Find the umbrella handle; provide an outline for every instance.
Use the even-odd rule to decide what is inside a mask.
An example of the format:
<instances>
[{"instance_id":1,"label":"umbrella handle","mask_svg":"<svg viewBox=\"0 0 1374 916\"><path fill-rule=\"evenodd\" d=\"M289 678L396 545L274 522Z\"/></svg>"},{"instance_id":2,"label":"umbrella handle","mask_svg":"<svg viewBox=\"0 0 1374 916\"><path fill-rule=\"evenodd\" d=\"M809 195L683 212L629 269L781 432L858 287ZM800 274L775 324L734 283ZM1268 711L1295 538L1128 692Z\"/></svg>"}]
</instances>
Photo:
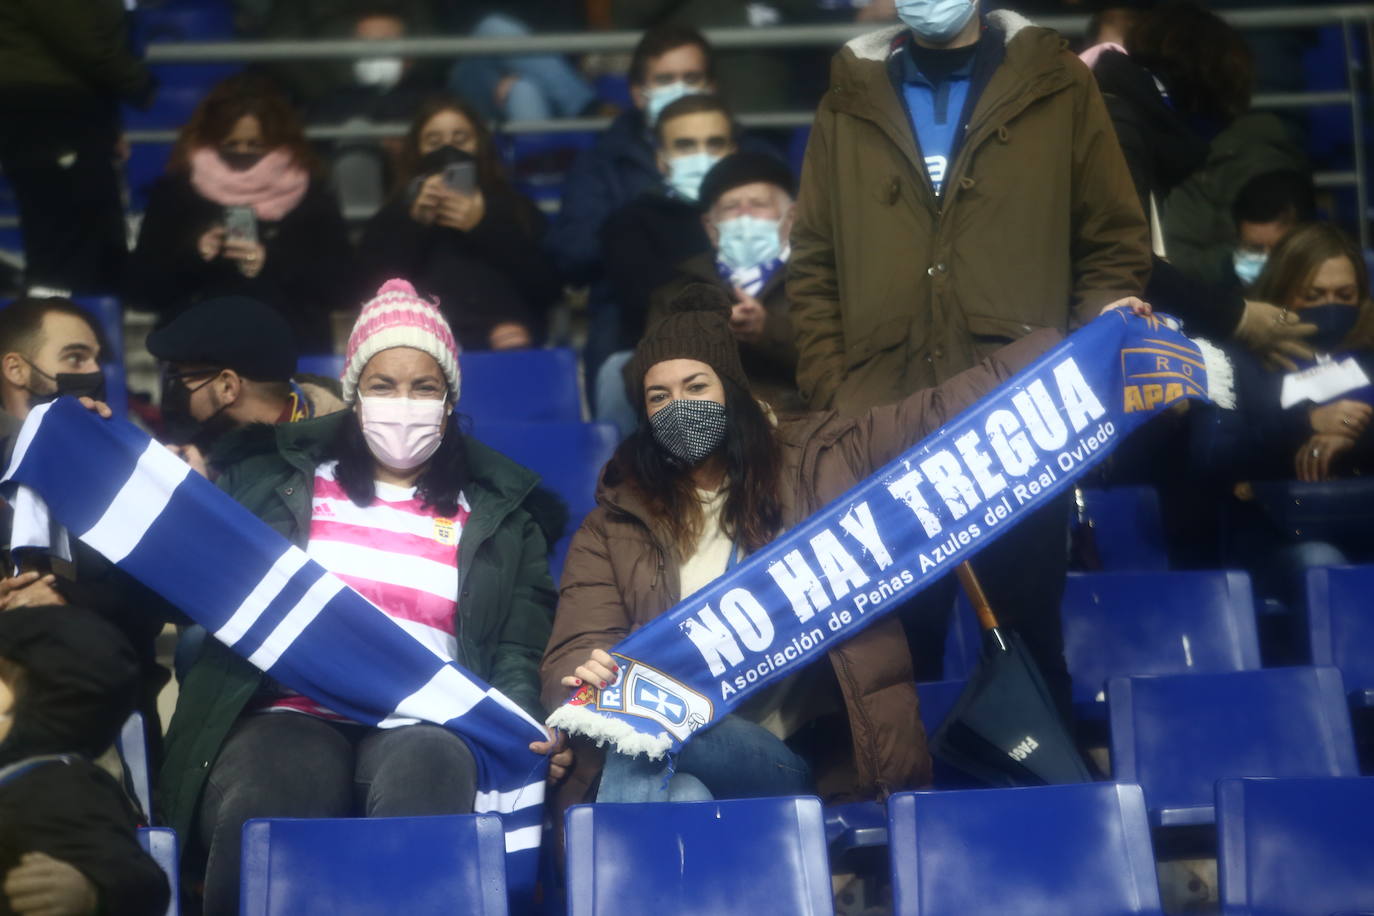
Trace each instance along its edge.
<instances>
[{"instance_id":1,"label":"umbrella handle","mask_svg":"<svg viewBox=\"0 0 1374 916\"><path fill-rule=\"evenodd\" d=\"M988 600L972 567L968 562L962 562L957 569L957 574L960 582L976 613L983 631L997 629L999 624L989 604Z\"/></svg>"}]
</instances>

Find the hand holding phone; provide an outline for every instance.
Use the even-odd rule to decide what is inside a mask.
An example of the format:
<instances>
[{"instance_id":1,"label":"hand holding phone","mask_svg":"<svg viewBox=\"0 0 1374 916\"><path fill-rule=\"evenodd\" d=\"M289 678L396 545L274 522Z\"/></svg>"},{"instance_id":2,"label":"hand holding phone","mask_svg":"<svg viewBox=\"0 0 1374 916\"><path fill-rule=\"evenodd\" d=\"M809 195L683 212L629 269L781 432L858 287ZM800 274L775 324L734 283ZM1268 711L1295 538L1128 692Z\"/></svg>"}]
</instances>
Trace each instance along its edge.
<instances>
[{"instance_id":1,"label":"hand holding phone","mask_svg":"<svg viewBox=\"0 0 1374 916\"><path fill-rule=\"evenodd\" d=\"M476 163L471 161L466 161L448 164L442 172L443 182L448 189L460 194L470 195L476 192L477 188Z\"/></svg>"},{"instance_id":2,"label":"hand holding phone","mask_svg":"<svg viewBox=\"0 0 1374 916\"><path fill-rule=\"evenodd\" d=\"M259 242L257 218L254 209L248 206L230 206L225 208L225 220L226 240L233 242L243 242L255 245Z\"/></svg>"}]
</instances>

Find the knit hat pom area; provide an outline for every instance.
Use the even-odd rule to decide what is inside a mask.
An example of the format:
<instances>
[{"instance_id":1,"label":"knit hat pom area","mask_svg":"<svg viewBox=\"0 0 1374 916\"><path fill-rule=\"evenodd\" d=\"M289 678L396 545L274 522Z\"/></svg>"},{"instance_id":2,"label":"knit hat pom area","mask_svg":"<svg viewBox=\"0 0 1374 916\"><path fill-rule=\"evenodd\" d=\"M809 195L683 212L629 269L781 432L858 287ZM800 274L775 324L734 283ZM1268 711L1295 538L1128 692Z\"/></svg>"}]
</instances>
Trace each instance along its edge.
<instances>
[{"instance_id":1,"label":"knit hat pom area","mask_svg":"<svg viewBox=\"0 0 1374 916\"><path fill-rule=\"evenodd\" d=\"M722 378L728 378L746 390L750 387L740 359L738 344L729 326L732 303L728 293L718 285L703 282L688 284L669 302L667 314L647 331L637 347L631 365L629 376L641 389L645 374L657 363L673 359L693 359L707 364Z\"/></svg>"},{"instance_id":2,"label":"knit hat pom area","mask_svg":"<svg viewBox=\"0 0 1374 916\"><path fill-rule=\"evenodd\" d=\"M429 354L438 363L446 378L453 401L457 401L460 394L459 348L451 328L440 311L437 302L424 299L409 281L394 277L384 283L373 298L364 304L348 340L342 384L344 401L352 404L356 399L358 381L365 365L379 352L398 347L409 347Z\"/></svg>"}]
</instances>

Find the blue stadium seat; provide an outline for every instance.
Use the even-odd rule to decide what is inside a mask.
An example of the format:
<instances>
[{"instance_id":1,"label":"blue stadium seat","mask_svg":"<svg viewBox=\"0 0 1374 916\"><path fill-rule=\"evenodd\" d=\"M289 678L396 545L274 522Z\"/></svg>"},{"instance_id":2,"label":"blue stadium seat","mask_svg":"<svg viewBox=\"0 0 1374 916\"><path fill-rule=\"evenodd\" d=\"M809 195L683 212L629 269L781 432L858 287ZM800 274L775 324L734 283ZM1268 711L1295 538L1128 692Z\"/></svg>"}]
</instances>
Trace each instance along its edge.
<instances>
[{"instance_id":1,"label":"blue stadium seat","mask_svg":"<svg viewBox=\"0 0 1374 916\"><path fill-rule=\"evenodd\" d=\"M1116 781L1142 785L1154 822L1161 827L1212 823L1214 782L1224 777L1326 777L1359 775L1353 735L1340 674L1335 668L1294 667L1238 672L1117 678L1110 681L1111 753Z\"/></svg>"},{"instance_id":2,"label":"blue stadium seat","mask_svg":"<svg viewBox=\"0 0 1374 916\"><path fill-rule=\"evenodd\" d=\"M1374 779L1332 779L1223 779L1216 784L1219 894L1226 916L1304 916L1359 911L1374 912L1374 814Z\"/></svg>"},{"instance_id":3,"label":"blue stadium seat","mask_svg":"<svg viewBox=\"0 0 1374 916\"><path fill-rule=\"evenodd\" d=\"M1080 491L1083 497L1081 522L1089 529L1103 571L1162 571L1170 568L1158 494L1152 486L1119 486L1104 489L1085 488Z\"/></svg>"},{"instance_id":4,"label":"blue stadium seat","mask_svg":"<svg viewBox=\"0 0 1374 916\"><path fill-rule=\"evenodd\" d=\"M190 120L191 115L205 94L204 88L198 85L166 85L160 85L148 109L142 110L125 105L123 116L125 130L179 129Z\"/></svg>"},{"instance_id":5,"label":"blue stadium seat","mask_svg":"<svg viewBox=\"0 0 1374 916\"><path fill-rule=\"evenodd\" d=\"M652 913L656 916L788 914L792 916L819 916L834 913L820 799L804 797L699 802L581 805L569 809L566 820L568 916L616 913Z\"/></svg>"},{"instance_id":6,"label":"blue stadium seat","mask_svg":"<svg viewBox=\"0 0 1374 916\"><path fill-rule=\"evenodd\" d=\"M297 369L298 374L316 375L334 379L341 379L344 368L344 356L335 354L322 354L320 355L303 355L298 358Z\"/></svg>"},{"instance_id":7,"label":"blue stadium seat","mask_svg":"<svg viewBox=\"0 0 1374 916\"><path fill-rule=\"evenodd\" d=\"M1140 787L1102 782L1041 787L895 794L889 800L890 855L895 916L962 916L997 913L1024 916L1123 916L1127 914L1162 914L1149 828Z\"/></svg>"},{"instance_id":8,"label":"blue stadium seat","mask_svg":"<svg viewBox=\"0 0 1374 916\"><path fill-rule=\"evenodd\" d=\"M129 157L125 163L125 179L130 195L130 209L139 213L146 207L148 191L153 184L165 174L172 149L172 143L137 143L132 145Z\"/></svg>"},{"instance_id":9,"label":"blue stadium seat","mask_svg":"<svg viewBox=\"0 0 1374 916\"><path fill-rule=\"evenodd\" d=\"M174 42L228 39L234 38L232 3L227 0L169 0L163 3L140 6L135 15L135 25L140 42Z\"/></svg>"},{"instance_id":10,"label":"blue stadium seat","mask_svg":"<svg viewBox=\"0 0 1374 916\"><path fill-rule=\"evenodd\" d=\"M1080 717L1100 721L1106 718L1105 687L1109 678L1132 675L1204 673L1260 669L1261 665L1250 576L1240 571L1189 571L1185 572L1069 574L1062 609L1066 661L1073 681L1075 703Z\"/></svg>"},{"instance_id":11,"label":"blue stadium seat","mask_svg":"<svg viewBox=\"0 0 1374 916\"><path fill-rule=\"evenodd\" d=\"M1340 669L1352 703L1361 707L1374 707L1374 601L1374 566L1316 568L1307 574L1307 595L1309 634L1313 664L1334 666Z\"/></svg>"},{"instance_id":12,"label":"blue stadium seat","mask_svg":"<svg viewBox=\"0 0 1374 916\"><path fill-rule=\"evenodd\" d=\"M877 802L853 802L825 808L825 819L827 839L833 855L839 855L851 849L887 845L887 813L883 805ZM928 740L943 722L966 686L967 681L940 681L917 684L919 712ZM934 763L933 785L934 789L960 789L972 787L968 779L936 759Z\"/></svg>"},{"instance_id":13,"label":"blue stadium seat","mask_svg":"<svg viewBox=\"0 0 1374 916\"><path fill-rule=\"evenodd\" d=\"M462 389L458 410L472 420L475 428L487 423L532 422L577 422L583 419L577 358L573 350L559 348L472 352L461 353Z\"/></svg>"},{"instance_id":14,"label":"blue stadium seat","mask_svg":"<svg viewBox=\"0 0 1374 916\"><path fill-rule=\"evenodd\" d=\"M329 819L254 819L244 825L241 885L242 916L339 916L343 914L369 914L462 912L482 916L507 914L504 834L499 816L487 814L425 817Z\"/></svg>"},{"instance_id":15,"label":"blue stadium seat","mask_svg":"<svg viewBox=\"0 0 1374 916\"><path fill-rule=\"evenodd\" d=\"M138 839L141 846L156 862L167 877L170 889L170 896L166 916L177 916L180 912L179 903L178 853L176 832L169 828L143 828L138 831Z\"/></svg>"},{"instance_id":16,"label":"blue stadium seat","mask_svg":"<svg viewBox=\"0 0 1374 916\"><path fill-rule=\"evenodd\" d=\"M141 713L135 711L125 723L116 741L116 749L124 764L129 780L132 784L135 800L140 808L146 823L151 823L151 782L147 756L147 750L144 719Z\"/></svg>"},{"instance_id":17,"label":"blue stadium seat","mask_svg":"<svg viewBox=\"0 0 1374 916\"><path fill-rule=\"evenodd\" d=\"M556 584L559 580L571 537L587 514L595 507L595 492L601 470L612 455L618 443L618 432L612 423L499 423L489 422L474 426L473 435L480 441L539 475L543 486L559 495L567 505L569 512L568 528L563 538L551 547L550 569Z\"/></svg>"}]
</instances>

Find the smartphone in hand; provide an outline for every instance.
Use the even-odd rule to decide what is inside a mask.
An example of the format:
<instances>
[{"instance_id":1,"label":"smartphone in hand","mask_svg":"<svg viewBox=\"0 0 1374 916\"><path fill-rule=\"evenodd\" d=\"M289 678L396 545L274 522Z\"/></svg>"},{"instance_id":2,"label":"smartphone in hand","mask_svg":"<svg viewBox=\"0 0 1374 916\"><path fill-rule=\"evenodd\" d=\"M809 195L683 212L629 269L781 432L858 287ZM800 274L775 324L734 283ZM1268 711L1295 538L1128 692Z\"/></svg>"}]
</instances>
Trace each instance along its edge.
<instances>
[{"instance_id":1,"label":"smartphone in hand","mask_svg":"<svg viewBox=\"0 0 1374 916\"><path fill-rule=\"evenodd\" d=\"M446 187L455 192L466 195L474 194L477 189L476 163L471 161L452 163L446 166L441 174Z\"/></svg>"},{"instance_id":2,"label":"smartphone in hand","mask_svg":"<svg viewBox=\"0 0 1374 916\"><path fill-rule=\"evenodd\" d=\"M246 206L230 206L225 208L225 224L226 240L231 241L237 241L258 244L259 240L257 217L252 207Z\"/></svg>"}]
</instances>

